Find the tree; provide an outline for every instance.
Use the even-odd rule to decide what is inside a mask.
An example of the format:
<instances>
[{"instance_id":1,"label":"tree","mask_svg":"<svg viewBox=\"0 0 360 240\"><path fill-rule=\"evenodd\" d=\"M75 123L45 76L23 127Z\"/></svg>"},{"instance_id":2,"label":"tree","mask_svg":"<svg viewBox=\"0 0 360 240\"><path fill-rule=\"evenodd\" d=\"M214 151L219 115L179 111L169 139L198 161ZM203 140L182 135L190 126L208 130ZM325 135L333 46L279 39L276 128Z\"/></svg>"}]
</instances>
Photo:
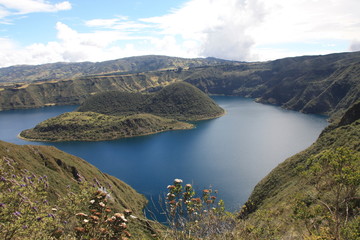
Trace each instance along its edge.
<instances>
[{"instance_id":1,"label":"tree","mask_svg":"<svg viewBox=\"0 0 360 240\"><path fill-rule=\"evenodd\" d=\"M320 236L324 239L346 239L344 236L349 233L349 227L352 226L350 232L360 238L358 230L360 227L353 224L359 221L359 207L360 199L359 195L360 175L360 154L343 147L332 150L326 150L315 156L310 158L305 164L303 174L314 187L314 191L303 197L298 199L294 209L294 217L304 221L310 235Z\"/></svg>"}]
</instances>

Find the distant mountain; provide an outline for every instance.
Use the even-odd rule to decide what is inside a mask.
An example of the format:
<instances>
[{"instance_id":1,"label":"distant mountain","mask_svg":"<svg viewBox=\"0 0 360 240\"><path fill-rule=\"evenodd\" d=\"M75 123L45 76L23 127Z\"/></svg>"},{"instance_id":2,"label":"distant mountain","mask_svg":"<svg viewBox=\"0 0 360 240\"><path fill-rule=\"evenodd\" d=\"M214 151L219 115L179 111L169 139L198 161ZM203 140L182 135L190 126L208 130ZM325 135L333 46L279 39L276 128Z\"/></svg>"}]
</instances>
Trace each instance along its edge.
<instances>
[{"instance_id":1,"label":"distant mountain","mask_svg":"<svg viewBox=\"0 0 360 240\"><path fill-rule=\"evenodd\" d=\"M309 113L332 115L338 117L360 97L360 52L348 53L333 54L321 56L309 56L289 58L266 62L241 64L236 66L226 66L210 67L206 69L200 69L184 80L197 86L204 91L211 94L215 94L236 95L255 98L260 102L274 104L281 106L284 108Z\"/></svg>"},{"instance_id":2,"label":"distant mountain","mask_svg":"<svg viewBox=\"0 0 360 240\"><path fill-rule=\"evenodd\" d=\"M56 80L60 80L91 75L106 74L127 74L163 70L171 70L178 71L179 69L193 67L216 65L227 63L229 63L229 61L214 58L209 58L203 59L199 58L195 59L190 59L153 55L145 56L131 57L108 61L100 62L63 63L63 62L38 65L23 65L0 68L0 83L13 82L51 81Z\"/></svg>"},{"instance_id":3,"label":"distant mountain","mask_svg":"<svg viewBox=\"0 0 360 240\"><path fill-rule=\"evenodd\" d=\"M163 118L150 114L136 114L129 116L113 116L90 112L69 112L44 121L35 126L35 128L25 130L20 133L20 137L27 140L38 141L98 141L111 140L128 137L140 136L152 134L165 131L174 130L189 129L194 128L192 124L185 123L170 119Z\"/></svg>"},{"instance_id":4,"label":"distant mountain","mask_svg":"<svg viewBox=\"0 0 360 240\"><path fill-rule=\"evenodd\" d=\"M207 65L199 60L191 60L199 63L187 68L182 68L169 70L153 71L130 74L108 73L78 77L74 77L68 80L63 80L24 84L11 84L0 86L0 110L32 108L55 105L62 105L81 104L86 98L97 93L114 90L128 92L150 92L157 91L171 82L178 81L186 81L196 86L208 94L232 95L255 98L259 102L275 104L287 109L311 113L330 115L335 118L341 116L343 112L360 98L360 51L351 53L342 53L319 56L309 56L289 58L266 62L243 63L208 59L209 63ZM155 65L160 66L156 57L147 56L131 59L139 61L136 66L147 66L151 61ZM178 58L168 58L174 61ZM163 60L167 57L158 57ZM171 66L177 65L173 62ZM190 59L187 66L190 66Z\"/></svg>"},{"instance_id":5,"label":"distant mountain","mask_svg":"<svg viewBox=\"0 0 360 240\"><path fill-rule=\"evenodd\" d=\"M225 111L217 105L213 100L200 90L188 83L184 82L177 82L169 85L157 92L149 94L117 92L106 92L97 94L88 98L77 110L81 112L94 112L113 115L125 115L139 113L148 113L164 117L180 120L203 120L221 116Z\"/></svg>"}]
</instances>

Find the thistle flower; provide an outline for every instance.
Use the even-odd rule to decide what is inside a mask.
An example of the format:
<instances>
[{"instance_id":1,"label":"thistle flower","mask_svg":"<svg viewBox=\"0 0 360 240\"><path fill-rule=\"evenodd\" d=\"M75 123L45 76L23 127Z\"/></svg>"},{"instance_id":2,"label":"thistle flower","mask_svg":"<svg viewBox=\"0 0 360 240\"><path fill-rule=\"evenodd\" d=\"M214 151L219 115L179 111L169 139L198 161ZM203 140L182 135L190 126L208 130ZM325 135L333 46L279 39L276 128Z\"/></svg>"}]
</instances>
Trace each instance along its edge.
<instances>
[{"instance_id":1,"label":"thistle flower","mask_svg":"<svg viewBox=\"0 0 360 240\"><path fill-rule=\"evenodd\" d=\"M73 229L77 232L85 232L85 228L81 227L76 227Z\"/></svg>"},{"instance_id":2,"label":"thistle flower","mask_svg":"<svg viewBox=\"0 0 360 240\"><path fill-rule=\"evenodd\" d=\"M192 202L201 203L201 199L199 198L192 198L191 200Z\"/></svg>"},{"instance_id":3,"label":"thistle flower","mask_svg":"<svg viewBox=\"0 0 360 240\"><path fill-rule=\"evenodd\" d=\"M131 235L128 231L124 231L124 233L126 236L126 237L130 238L131 236Z\"/></svg>"},{"instance_id":4,"label":"thistle flower","mask_svg":"<svg viewBox=\"0 0 360 240\"><path fill-rule=\"evenodd\" d=\"M176 184L180 184L184 181L181 179L175 179L174 182L175 186Z\"/></svg>"},{"instance_id":5,"label":"thistle flower","mask_svg":"<svg viewBox=\"0 0 360 240\"><path fill-rule=\"evenodd\" d=\"M80 212L82 213L77 213L76 216L81 217L87 217L88 215L84 213Z\"/></svg>"},{"instance_id":6,"label":"thistle flower","mask_svg":"<svg viewBox=\"0 0 360 240\"><path fill-rule=\"evenodd\" d=\"M128 209L125 209L124 212L125 217L126 216L130 216L132 214L132 210Z\"/></svg>"},{"instance_id":7,"label":"thistle flower","mask_svg":"<svg viewBox=\"0 0 360 240\"><path fill-rule=\"evenodd\" d=\"M210 190L206 189L204 189L203 192L205 194L210 193Z\"/></svg>"},{"instance_id":8,"label":"thistle flower","mask_svg":"<svg viewBox=\"0 0 360 240\"><path fill-rule=\"evenodd\" d=\"M127 227L126 223L122 223L119 225L122 229L126 229Z\"/></svg>"},{"instance_id":9,"label":"thistle flower","mask_svg":"<svg viewBox=\"0 0 360 240\"><path fill-rule=\"evenodd\" d=\"M123 222L127 222L127 219L126 219L124 214L120 213L115 213L114 215L116 219L119 219L123 221Z\"/></svg>"}]
</instances>

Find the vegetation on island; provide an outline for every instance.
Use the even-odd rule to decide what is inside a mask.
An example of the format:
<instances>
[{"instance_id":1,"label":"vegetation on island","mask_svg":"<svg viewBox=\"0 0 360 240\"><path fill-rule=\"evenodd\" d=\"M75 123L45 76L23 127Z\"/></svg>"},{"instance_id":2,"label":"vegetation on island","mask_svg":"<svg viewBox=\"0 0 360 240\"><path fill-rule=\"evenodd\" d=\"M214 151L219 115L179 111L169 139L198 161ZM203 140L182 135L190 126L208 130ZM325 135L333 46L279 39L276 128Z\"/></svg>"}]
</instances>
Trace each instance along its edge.
<instances>
[{"instance_id":1,"label":"vegetation on island","mask_svg":"<svg viewBox=\"0 0 360 240\"><path fill-rule=\"evenodd\" d=\"M148 113L163 117L180 120L193 121L209 119L218 117L224 114L224 110L220 107L208 96L203 92L190 84L185 82L175 82L163 88L159 91L151 94L132 93L120 92L108 92L97 94L87 99L77 110L80 112L86 112L88 111L112 115L127 115L139 113Z\"/></svg>"},{"instance_id":2,"label":"vegetation on island","mask_svg":"<svg viewBox=\"0 0 360 240\"><path fill-rule=\"evenodd\" d=\"M65 113L53 118L44 121L35 126L34 128L22 131L19 136L23 139L37 141L94 141L111 140L128 137L147 135L165 131L173 130L190 129L195 126L192 124L178 121L173 119L186 120L202 120L217 117L223 114L224 110L217 105L211 98L196 88L187 83L182 82L178 83L174 83L153 94L149 94L118 92L112 92L102 93L89 98L75 112Z\"/></svg>"},{"instance_id":3,"label":"vegetation on island","mask_svg":"<svg viewBox=\"0 0 360 240\"><path fill-rule=\"evenodd\" d=\"M4 239L125 239L130 237L137 239L285 239L334 240L360 239L360 101L360 84L359 80L360 66L360 52L315 56L295 57L260 63L225 62L209 66L204 65L191 67L142 72L140 67L134 72L104 71L100 74L59 81L0 86L0 110L40 107L48 105L77 104L92 96L88 106L94 108L93 114L86 111L65 115L88 119L95 126L96 119L104 116L114 122L116 118L125 118L146 110L147 115L156 113L162 117L171 115L177 119L187 115L178 102L183 97L170 98L175 93L158 90L173 82L189 82L209 94L236 95L255 98L260 102L276 104L286 108L304 112L330 115L332 122L309 148L289 158L279 165L257 184L248 200L238 213L227 213L215 192L210 189L205 189L197 195L191 185L182 186L182 181L177 179L168 188L168 194L165 200L168 226L163 226L145 219L141 211L147 201L144 197L119 180L101 172L83 160L60 151L52 147L40 146L19 146L0 141L0 236ZM74 125L70 119L64 128L86 128L86 124ZM118 94L108 90L121 90L119 101L108 102ZM128 104L124 99L135 98L134 103ZM117 106L123 113L114 111L110 106ZM163 102L156 106L158 100Z\"/></svg>"},{"instance_id":4,"label":"vegetation on island","mask_svg":"<svg viewBox=\"0 0 360 240\"><path fill-rule=\"evenodd\" d=\"M112 140L122 138L146 135L152 134L164 131L189 129L194 128L192 124L177 121L172 119L168 119L149 114L136 114L128 116L114 116L90 112L69 112L44 121L35 126L35 128L22 131L19 136L27 140L40 141L95 141Z\"/></svg>"},{"instance_id":5,"label":"vegetation on island","mask_svg":"<svg viewBox=\"0 0 360 240\"><path fill-rule=\"evenodd\" d=\"M338 240L359 239L360 235L360 147L360 122L357 103L347 111L343 118L326 128L316 142L309 148L285 161L276 168L256 186L249 199L239 213L229 213L224 210L224 203L218 198L216 190L206 189L197 194L190 184L183 186L181 180L176 179L173 184L168 186L168 193L165 200L167 217L169 221L167 227L147 220L140 214L146 200L129 187L114 178L102 173L84 161L51 147L43 146L19 146L0 142L1 172L2 176L0 181L1 199L0 227L6 239L15 239L28 236L32 239L107 239L111 236L116 236L120 239L125 239L131 236L135 239L259 239L334 239ZM125 216L130 212L123 209L131 209L134 219ZM93 178L97 179L93 188L89 187ZM105 201L107 193L110 193L111 199ZM39 201L45 203L38 206Z\"/></svg>"},{"instance_id":6,"label":"vegetation on island","mask_svg":"<svg viewBox=\"0 0 360 240\"><path fill-rule=\"evenodd\" d=\"M158 56L137 57L133 58L139 71L135 73L120 74L114 71L111 62L107 62L97 65L102 71L93 76L93 73L83 74L80 78L77 74L61 80L51 76L49 81L6 84L0 87L0 110L34 108L55 105L73 105L80 104L93 94L110 91L137 92L152 92L169 84L176 81L184 81L192 84L208 94L232 95L255 98L260 102L276 104L288 109L310 113L329 115L339 118L360 96L360 83L358 79L360 72L360 51L350 53L341 53L318 56L308 56L287 58L265 62L237 62L216 60L213 62L199 61L199 64L190 64L186 66L169 68L153 68L151 71L148 67L160 61ZM17 69L22 80L32 79L32 73L41 74L41 67L47 67L40 65L39 69L27 66L28 70ZM163 58L161 65L174 64L171 59ZM56 73L59 68L48 68L49 74Z\"/></svg>"}]
</instances>

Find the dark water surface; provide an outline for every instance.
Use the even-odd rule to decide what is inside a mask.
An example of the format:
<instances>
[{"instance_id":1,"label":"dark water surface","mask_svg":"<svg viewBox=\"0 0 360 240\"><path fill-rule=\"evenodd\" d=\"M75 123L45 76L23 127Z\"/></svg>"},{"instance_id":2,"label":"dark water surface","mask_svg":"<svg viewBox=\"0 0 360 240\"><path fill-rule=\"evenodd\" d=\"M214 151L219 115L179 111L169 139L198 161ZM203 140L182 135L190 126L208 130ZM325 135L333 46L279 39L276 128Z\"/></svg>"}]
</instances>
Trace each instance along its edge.
<instances>
[{"instance_id":1,"label":"dark water surface","mask_svg":"<svg viewBox=\"0 0 360 240\"><path fill-rule=\"evenodd\" d=\"M17 138L17 134L22 130L33 127L39 122L51 117L73 110L76 106L62 106L28 110L17 110L0 112L0 140L20 144L32 144L53 145L62 150L80 157L107 173L113 175L129 184L139 192L156 199L166 191L166 186L172 183L174 178L181 178L186 183L193 183L198 191L211 186L219 191L219 195L224 200L228 210L236 210L246 201L255 185L275 167L287 158L311 145L316 139L323 128L327 125L326 118L315 115L307 115L292 111L284 110L278 107L255 103L251 100L238 97L214 97L215 101L227 111L226 115L220 118L197 123L197 129L166 132L148 136L100 142L73 142L53 143L27 142Z\"/></svg>"}]
</instances>

